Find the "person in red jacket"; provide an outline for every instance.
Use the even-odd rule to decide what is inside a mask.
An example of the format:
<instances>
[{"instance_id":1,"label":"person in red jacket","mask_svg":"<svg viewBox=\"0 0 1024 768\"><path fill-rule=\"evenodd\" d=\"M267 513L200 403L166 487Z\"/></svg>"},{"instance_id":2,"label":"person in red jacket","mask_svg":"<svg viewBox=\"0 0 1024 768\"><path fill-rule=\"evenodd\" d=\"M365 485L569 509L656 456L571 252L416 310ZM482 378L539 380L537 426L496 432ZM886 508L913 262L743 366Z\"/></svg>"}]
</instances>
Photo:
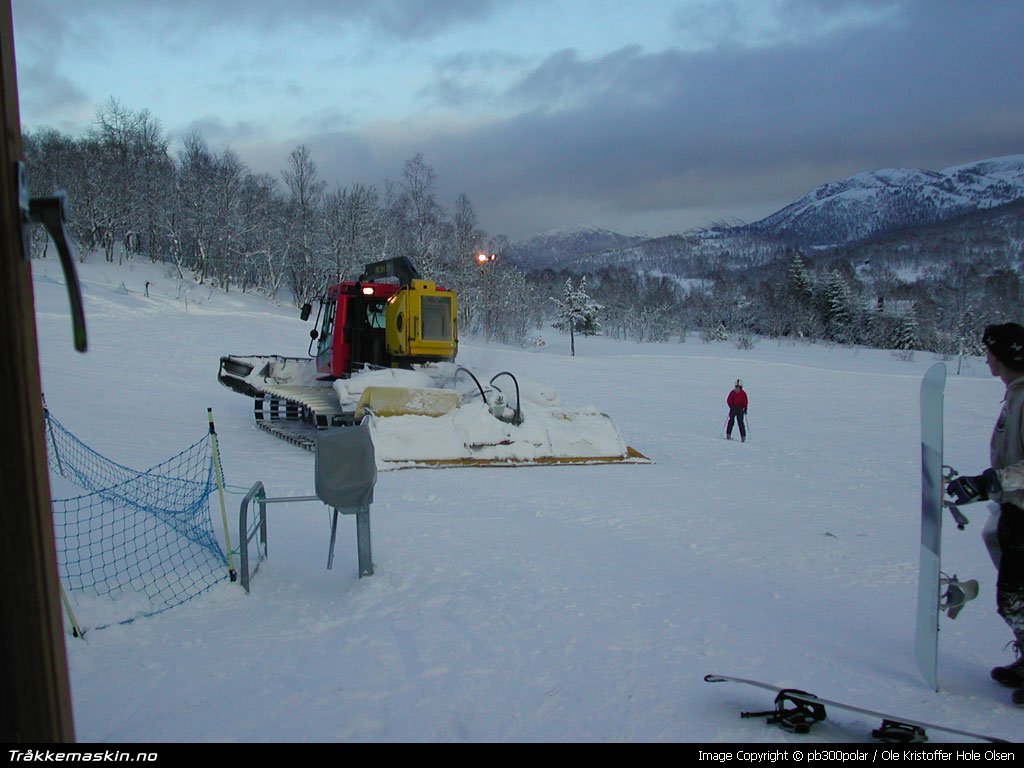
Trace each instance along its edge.
<instances>
[{"instance_id":1,"label":"person in red jacket","mask_svg":"<svg viewBox=\"0 0 1024 768\"><path fill-rule=\"evenodd\" d=\"M745 416L747 412L748 404L748 398L743 388L742 380L737 379L734 389L729 394L727 398L727 403L729 407L729 414L726 432L726 438L731 439L734 424L738 423L741 439L745 443L746 435Z\"/></svg>"}]
</instances>

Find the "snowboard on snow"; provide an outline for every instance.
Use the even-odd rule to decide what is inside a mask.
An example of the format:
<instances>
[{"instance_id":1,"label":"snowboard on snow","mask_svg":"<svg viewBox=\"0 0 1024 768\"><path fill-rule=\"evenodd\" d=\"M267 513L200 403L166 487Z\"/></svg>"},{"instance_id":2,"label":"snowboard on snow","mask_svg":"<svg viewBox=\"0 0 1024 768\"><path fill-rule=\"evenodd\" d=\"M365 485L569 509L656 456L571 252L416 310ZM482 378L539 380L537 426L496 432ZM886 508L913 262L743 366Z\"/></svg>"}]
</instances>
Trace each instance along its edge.
<instances>
[{"instance_id":1,"label":"snowboard on snow","mask_svg":"<svg viewBox=\"0 0 1024 768\"><path fill-rule=\"evenodd\" d=\"M794 733L808 733L813 725L826 719L828 706L882 721L881 725L871 731L871 736L886 743L913 743L927 741L928 730L943 732L950 735L997 743L1010 743L1006 739L947 726L880 712L825 698L797 689L780 687L754 680L713 674L704 676L706 683L730 682L756 687L775 693L774 709L765 711L740 712L741 718L765 718L769 724L774 724Z\"/></svg>"},{"instance_id":2,"label":"snowboard on snow","mask_svg":"<svg viewBox=\"0 0 1024 768\"><path fill-rule=\"evenodd\" d=\"M944 612L954 620L964 605L979 594L977 580L960 581L956 576L949 577L941 571L941 541L945 483L955 475L951 469L944 475L943 454L943 416L946 367L941 361L930 367L923 378L920 388L921 458L921 509L920 558L915 636L915 658L920 672L931 687L938 691L938 639L940 614ZM959 528L963 529L968 520L954 505L948 505Z\"/></svg>"}]
</instances>

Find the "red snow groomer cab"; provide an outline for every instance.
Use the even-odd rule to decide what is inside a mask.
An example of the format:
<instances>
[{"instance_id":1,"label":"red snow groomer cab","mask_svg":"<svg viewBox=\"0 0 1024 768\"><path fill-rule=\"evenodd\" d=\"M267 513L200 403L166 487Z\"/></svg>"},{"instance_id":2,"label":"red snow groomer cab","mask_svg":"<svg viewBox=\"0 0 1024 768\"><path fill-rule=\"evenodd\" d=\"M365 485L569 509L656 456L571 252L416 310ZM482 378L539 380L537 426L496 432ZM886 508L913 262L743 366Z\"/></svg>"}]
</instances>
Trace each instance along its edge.
<instances>
[{"instance_id":1,"label":"red snow groomer cab","mask_svg":"<svg viewBox=\"0 0 1024 768\"><path fill-rule=\"evenodd\" d=\"M363 365L375 367L408 367L416 363L454 360L458 347L456 295L431 281L423 280L407 258L399 257L366 265L364 274L356 281L348 281L330 286L321 299L315 329L311 331L310 355L315 357L318 379L346 378ZM303 320L311 314L311 305L303 306ZM398 282L380 282L393 277Z\"/></svg>"},{"instance_id":2,"label":"red snow groomer cab","mask_svg":"<svg viewBox=\"0 0 1024 768\"><path fill-rule=\"evenodd\" d=\"M330 285L320 299L320 305L306 359L276 355L227 355L220 358L218 379L226 387L254 399L254 415L260 428L311 450L315 444L315 430L354 423L358 403L341 402L331 383L337 379L346 379L366 368L411 368L416 364L454 360L458 346L456 294L422 278L407 258L399 257L366 265L360 279ZM311 304L305 304L300 315L305 322L312 313ZM405 399L414 398L416 393L409 389Z\"/></svg>"}]
</instances>

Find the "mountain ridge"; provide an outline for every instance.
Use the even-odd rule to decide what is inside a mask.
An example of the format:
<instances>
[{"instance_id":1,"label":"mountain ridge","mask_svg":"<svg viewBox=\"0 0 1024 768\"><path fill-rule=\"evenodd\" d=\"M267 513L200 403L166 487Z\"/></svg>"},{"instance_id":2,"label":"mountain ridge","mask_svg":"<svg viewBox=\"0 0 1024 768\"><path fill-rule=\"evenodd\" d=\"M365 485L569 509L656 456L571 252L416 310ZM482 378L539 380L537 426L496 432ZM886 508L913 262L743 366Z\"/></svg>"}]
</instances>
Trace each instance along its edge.
<instances>
[{"instance_id":1,"label":"mountain ridge","mask_svg":"<svg viewBox=\"0 0 1024 768\"><path fill-rule=\"evenodd\" d=\"M937 172L913 168L887 168L856 174L844 180L821 185L775 213L754 223L731 229L735 233L749 233L787 240L804 247L829 247L845 245L908 227L935 224L975 211L997 207L1024 198L1024 154L1006 156L953 166Z\"/></svg>"},{"instance_id":2,"label":"mountain ridge","mask_svg":"<svg viewBox=\"0 0 1024 768\"><path fill-rule=\"evenodd\" d=\"M770 244L807 249L843 248L903 231L940 225L974 213L995 209L1024 199L1024 153L990 158L934 171L912 168L885 168L855 174L847 179L823 183L780 210L754 223L709 228L689 233L650 238L591 227L554 230L511 244L508 253L510 260L528 269L557 268L577 269L615 262L636 262L646 251L662 252L677 245L688 251L722 252L730 250L763 248Z\"/></svg>"}]
</instances>

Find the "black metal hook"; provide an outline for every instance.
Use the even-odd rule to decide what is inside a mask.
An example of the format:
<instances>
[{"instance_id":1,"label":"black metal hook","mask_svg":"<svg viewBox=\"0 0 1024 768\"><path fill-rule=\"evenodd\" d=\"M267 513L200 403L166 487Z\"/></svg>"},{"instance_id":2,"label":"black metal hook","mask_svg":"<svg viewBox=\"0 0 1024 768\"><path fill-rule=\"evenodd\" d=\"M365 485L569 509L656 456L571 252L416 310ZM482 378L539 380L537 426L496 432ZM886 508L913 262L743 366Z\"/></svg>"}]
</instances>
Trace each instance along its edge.
<instances>
[{"instance_id":1,"label":"black metal hook","mask_svg":"<svg viewBox=\"0 0 1024 768\"><path fill-rule=\"evenodd\" d=\"M22 222L22 242L25 259L30 258L30 238L27 230L30 223L38 223L44 227L56 246L64 275L68 292L72 319L73 340L76 351L83 352L87 351L87 336L83 302L75 264L77 248L67 226L68 201L65 193L61 192L50 195L29 198L24 163L17 162L18 195Z\"/></svg>"}]
</instances>

